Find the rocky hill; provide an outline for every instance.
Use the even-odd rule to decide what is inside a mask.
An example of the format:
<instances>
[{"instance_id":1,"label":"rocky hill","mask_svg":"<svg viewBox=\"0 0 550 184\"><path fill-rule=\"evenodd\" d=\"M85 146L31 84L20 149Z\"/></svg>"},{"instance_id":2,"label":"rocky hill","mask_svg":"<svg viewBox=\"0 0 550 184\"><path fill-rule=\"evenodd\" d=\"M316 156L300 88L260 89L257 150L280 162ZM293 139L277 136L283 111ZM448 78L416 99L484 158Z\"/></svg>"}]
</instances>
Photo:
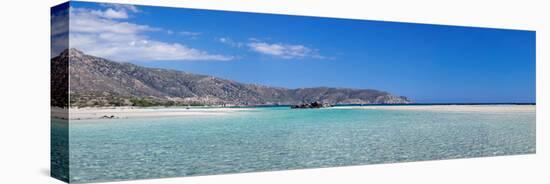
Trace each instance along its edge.
<instances>
[{"instance_id":1,"label":"rocky hill","mask_svg":"<svg viewBox=\"0 0 550 184\"><path fill-rule=\"evenodd\" d=\"M232 105L246 106L253 105L292 105L307 102L317 101L332 104L382 104L411 103L406 97L392 95L386 92L369 89L332 88L324 87L291 89L265 86L261 85L247 84L211 76L195 74L174 70L149 68L127 63L121 63L85 54L75 49L67 49L58 56L52 59L52 73L64 73L68 61L70 103L72 107L97 106L125 106L130 105L141 106L164 105ZM58 84L59 77L52 76L52 86L61 86L64 84Z\"/></svg>"}]
</instances>

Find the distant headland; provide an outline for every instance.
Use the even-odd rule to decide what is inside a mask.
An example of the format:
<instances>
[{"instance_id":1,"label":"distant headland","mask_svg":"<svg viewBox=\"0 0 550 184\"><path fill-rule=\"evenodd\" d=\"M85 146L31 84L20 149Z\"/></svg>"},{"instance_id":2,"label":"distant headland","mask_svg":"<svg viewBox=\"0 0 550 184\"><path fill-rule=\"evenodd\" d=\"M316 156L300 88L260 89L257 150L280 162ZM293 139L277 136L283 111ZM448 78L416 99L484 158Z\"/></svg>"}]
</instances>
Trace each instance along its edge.
<instances>
[{"instance_id":1,"label":"distant headland","mask_svg":"<svg viewBox=\"0 0 550 184\"><path fill-rule=\"evenodd\" d=\"M70 89L69 88L70 102L70 107L98 107L121 106L137 106L141 107L156 106L200 106L205 105L224 106L296 105L315 102L332 105L345 104L409 104L411 100L403 96L395 96L387 92L371 89L359 89L328 87L302 88L292 89L252 84L247 84L206 75L202 75L173 70L142 67L134 64L114 62L106 59L85 54L77 49L72 48L66 50L56 57L52 58L52 75L63 75L68 66ZM57 82L51 78L54 86Z\"/></svg>"}]
</instances>

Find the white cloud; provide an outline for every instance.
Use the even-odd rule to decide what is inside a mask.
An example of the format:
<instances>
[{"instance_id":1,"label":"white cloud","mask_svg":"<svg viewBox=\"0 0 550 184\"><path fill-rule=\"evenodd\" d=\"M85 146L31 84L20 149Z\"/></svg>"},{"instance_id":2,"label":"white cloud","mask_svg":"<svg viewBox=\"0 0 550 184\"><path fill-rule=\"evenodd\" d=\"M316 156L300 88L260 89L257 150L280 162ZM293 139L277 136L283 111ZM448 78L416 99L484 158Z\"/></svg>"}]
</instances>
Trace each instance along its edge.
<instances>
[{"instance_id":1,"label":"white cloud","mask_svg":"<svg viewBox=\"0 0 550 184\"><path fill-rule=\"evenodd\" d=\"M55 13L51 15L51 36L55 36L61 34L66 34L68 31L69 27L68 20L68 12L66 11L61 11L59 12L53 12Z\"/></svg>"},{"instance_id":2,"label":"white cloud","mask_svg":"<svg viewBox=\"0 0 550 184\"><path fill-rule=\"evenodd\" d=\"M122 9L118 10L112 9L113 8L108 8L108 9L104 11L100 10L92 10L91 13L97 16L110 19L127 19L128 17L128 15L126 11Z\"/></svg>"},{"instance_id":3,"label":"white cloud","mask_svg":"<svg viewBox=\"0 0 550 184\"><path fill-rule=\"evenodd\" d=\"M189 36L193 37L201 35L201 33L199 32L192 32L186 31L183 31L179 32L179 33L184 36Z\"/></svg>"},{"instance_id":4,"label":"white cloud","mask_svg":"<svg viewBox=\"0 0 550 184\"><path fill-rule=\"evenodd\" d=\"M215 60L224 61L231 60L232 57L208 54L207 52L196 49L190 48L184 45L176 43L167 43L153 40L145 39L131 35L124 36L117 34L112 34L108 33L95 35L86 34L70 33L71 47L79 48L92 55L104 57L115 60L126 61L134 61L175 60Z\"/></svg>"},{"instance_id":5,"label":"white cloud","mask_svg":"<svg viewBox=\"0 0 550 184\"><path fill-rule=\"evenodd\" d=\"M179 34L179 35L191 38L192 39L196 39L203 33L199 32L183 31L181 31L177 33Z\"/></svg>"},{"instance_id":6,"label":"white cloud","mask_svg":"<svg viewBox=\"0 0 550 184\"><path fill-rule=\"evenodd\" d=\"M228 37L220 37L222 38L218 38L218 42L229 45L229 46L234 47L240 48L244 46L245 44L241 42L237 42Z\"/></svg>"},{"instance_id":7,"label":"white cloud","mask_svg":"<svg viewBox=\"0 0 550 184\"><path fill-rule=\"evenodd\" d=\"M68 10L61 10L56 12L52 12L51 17L51 52L51 57L54 57L58 55L64 50L68 48L68 35L69 27Z\"/></svg>"},{"instance_id":8,"label":"white cloud","mask_svg":"<svg viewBox=\"0 0 550 184\"><path fill-rule=\"evenodd\" d=\"M318 54L317 50L309 48L305 46L301 45L284 44L278 43L272 43L260 42L257 40L252 40L254 41L247 44L247 45L251 50L262 54L269 55L285 59L289 59L304 58L309 57L319 59L323 59L326 58Z\"/></svg>"},{"instance_id":9,"label":"white cloud","mask_svg":"<svg viewBox=\"0 0 550 184\"><path fill-rule=\"evenodd\" d=\"M211 54L205 51L192 48L180 43L171 43L155 40L147 37L144 33L154 31L164 31L163 29L151 27L147 25L134 24L123 20L128 18L128 12L140 12L132 6L126 7L127 6L116 5L119 7L109 8L106 10L96 10L81 8L70 8L70 33L69 35L70 47L76 48L92 55L122 61L147 61L170 60L178 61L187 60L212 60L223 61L232 60L233 57L221 55Z\"/></svg>"},{"instance_id":10,"label":"white cloud","mask_svg":"<svg viewBox=\"0 0 550 184\"><path fill-rule=\"evenodd\" d=\"M135 13L139 12L139 10L136 6L132 5L124 4L106 3L105 4L101 4L101 6L105 7L112 8L119 10L123 10L129 12Z\"/></svg>"},{"instance_id":11,"label":"white cloud","mask_svg":"<svg viewBox=\"0 0 550 184\"><path fill-rule=\"evenodd\" d=\"M140 25L127 22L123 22L111 19L106 16L101 15L101 11L79 8L70 8L70 32L87 33L107 33L130 34L137 34L141 32L147 31L151 31L160 30L157 28L153 28L146 25Z\"/></svg>"}]
</instances>

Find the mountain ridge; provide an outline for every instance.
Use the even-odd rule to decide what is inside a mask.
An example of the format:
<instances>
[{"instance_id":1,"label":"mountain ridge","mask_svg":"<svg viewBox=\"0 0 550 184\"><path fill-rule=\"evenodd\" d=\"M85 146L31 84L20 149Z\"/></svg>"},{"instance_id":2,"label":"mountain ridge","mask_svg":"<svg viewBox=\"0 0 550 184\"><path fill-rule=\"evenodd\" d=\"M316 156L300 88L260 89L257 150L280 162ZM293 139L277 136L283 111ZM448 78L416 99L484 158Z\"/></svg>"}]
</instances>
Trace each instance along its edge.
<instances>
[{"instance_id":1,"label":"mountain ridge","mask_svg":"<svg viewBox=\"0 0 550 184\"><path fill-rule=\"evenodd\" d=\"M299 88L292 89L281 87L274 87L258 84L248 84L207 75L195 74L171 69L149 68L129 63L121 63L98 57L88 55L74 48L64 50L59 56L51 58L52 66L52 73L63 73L64 69L55 67L68 67L64 62L68 63L70 107L103 106L142 106L163 105L167 106L176 105L214 105L237 106L274 105L293 105L301 103L317 101L332 104L395 104L412 102L405 96L395 96L387 92L371 89L362 89L327 87ZM52 84L57 83L52 76Z\"/></svg>"}]
</instances>

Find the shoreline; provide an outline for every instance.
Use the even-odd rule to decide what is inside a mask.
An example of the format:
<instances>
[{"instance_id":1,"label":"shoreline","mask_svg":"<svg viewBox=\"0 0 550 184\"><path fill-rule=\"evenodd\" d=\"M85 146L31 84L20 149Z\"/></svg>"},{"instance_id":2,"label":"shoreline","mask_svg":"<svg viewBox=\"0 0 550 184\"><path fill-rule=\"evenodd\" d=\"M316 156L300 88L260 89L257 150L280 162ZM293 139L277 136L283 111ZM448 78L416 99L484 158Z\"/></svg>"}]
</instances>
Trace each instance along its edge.
<instances>
[{"instance_id":1,"label":"shoreline","mask_svg":"<svg viewBox=\"0 0 550 184\"><path fill-rule=\"evenodd\" d=\"M193 107L189 108L185 107L97 107L75 108L64 109L52 107L51 116L54 118L66 119L75 121L82 120L120 119L139 118L170 117L203 116L220 116L233 114L237 112L247 112L256 109L266 107L241 107L237 108L231 107ZM454 112L463 113L473 112L490 113L511 113L536 112L536 105L520 105L500 104L498 105L378 105L356 106L338 106L321 109L345 109L368 110L394 110L417 111Z\"/></svg>"},{"instance_id":2,"label":"shoreline","mask_svg":"<svg viewBox=\"0 0 550 184\"><path fill-rule=\"evenodd\" d=\"M424 111L447 112L459 112L466 113L470 112L489 113L500 113L523 112L536 112L536 105L532 105L520 104L521 105L513 104L497 104L495 105L482 104L478 105L400 105L378 106L373 105L369 106L348 106L332 107L338 109L352 109L375 110L395 110L418 111Z\"/></svg>"},{"instance_id":3,"label":"shoreline","mask_svg":"<svg viewBox=\"0 0 550 184\"><path fill-rule=\"evenodd\" d=\"M174 117L197 116L213 116L228 115L234 112L240 112L250 110L250 108L227 108L217 107L213 108L207 107L192 108L178 107L96 107L92 108L86 107L88 108L73 108L67 109L69 113L69 120L87 120L110 119L118 119L141 118L166 117Z\"/></svg>"}]
</instances>

